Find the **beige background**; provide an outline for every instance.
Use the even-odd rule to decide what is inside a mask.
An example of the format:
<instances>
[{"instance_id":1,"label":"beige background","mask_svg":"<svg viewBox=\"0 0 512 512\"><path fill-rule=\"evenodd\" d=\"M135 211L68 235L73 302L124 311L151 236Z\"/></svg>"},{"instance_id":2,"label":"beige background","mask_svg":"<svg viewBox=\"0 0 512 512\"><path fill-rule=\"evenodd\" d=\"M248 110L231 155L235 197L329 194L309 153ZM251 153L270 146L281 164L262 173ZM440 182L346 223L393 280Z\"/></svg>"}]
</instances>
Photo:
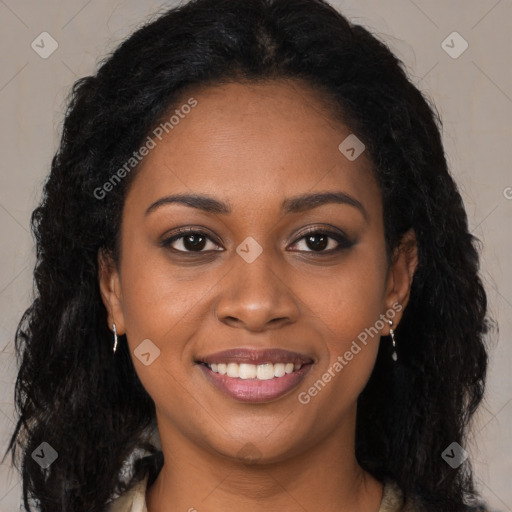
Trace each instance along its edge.
<instances>
[{"instance_id":1,"label":"beige background","mask_svg":"<svg viewBox=\"0 0 512 512\"><path fill-rule=\"evenodd\" d=\"M482 264L492 314L499 321L500 331L493 342L487 397L476 421L472 443L467 448L472 457L480 490L494 510L512 511L512 383L510 377L512 358L512 269L511 263L512 176L510 163L512 159L511 121L512 107L512 76L510 61L512 49L512 2L508 0L336 0L333 4L355 22L366 26L384 39L405 62L412 78L435 102L444 122L443 136L449 161L465 201L472 231L483 241ZM0 0L0 36L2 55L0 70L1 152L0 195L0 449L4 452L14 421L13 394L16 364L13 352L13 338L16 324L31 298L34 257L33 243L29 230L30 213L35 207L59 137L66 97L73 82L79 77L93 72L99 59L115 46L150 14L173 4L130 0L80 0L56 1ZM18 510L20 499L19 478L6 460L0 468L0 512ZM46 59L41 58L30 45L43 32L48 32L58 43L58 49ZM447 54L440 44L455 30L470 46L456 59ZM462 48L455 38L454 50Z\"/></svg>"}]
</instances>

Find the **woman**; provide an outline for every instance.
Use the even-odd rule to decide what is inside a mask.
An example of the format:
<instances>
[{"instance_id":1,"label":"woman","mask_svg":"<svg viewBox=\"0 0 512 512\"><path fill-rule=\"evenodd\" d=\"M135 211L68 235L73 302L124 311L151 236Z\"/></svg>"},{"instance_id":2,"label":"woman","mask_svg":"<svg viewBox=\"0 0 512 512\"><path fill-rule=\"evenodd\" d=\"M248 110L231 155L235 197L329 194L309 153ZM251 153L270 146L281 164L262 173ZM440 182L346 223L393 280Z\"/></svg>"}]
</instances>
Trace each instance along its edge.
<instances>
[{"instance_id":1,"label":"woman","mask_svg":"<svg viewBox=\"0 0 512 512\"><path fill-rule=\"evenodd\" d=\"M37 239L36 298L17 328L17 349L22 360L15 391L20 417L9 448L21 456L25 509L47 511L191 511L328 510L360 512L479 510L470 465L463 448L469 422L483 395L487 361L484 336L487 331L486 296L478 275L478 256L458 190L448 171L435 112L406 76L398 59L364 28L352 24L322 0L196 0L169 11L136 32L105 61L95 76L83 78L74 87L60 145L32 225Z\"/></svg>"}]
</instances>

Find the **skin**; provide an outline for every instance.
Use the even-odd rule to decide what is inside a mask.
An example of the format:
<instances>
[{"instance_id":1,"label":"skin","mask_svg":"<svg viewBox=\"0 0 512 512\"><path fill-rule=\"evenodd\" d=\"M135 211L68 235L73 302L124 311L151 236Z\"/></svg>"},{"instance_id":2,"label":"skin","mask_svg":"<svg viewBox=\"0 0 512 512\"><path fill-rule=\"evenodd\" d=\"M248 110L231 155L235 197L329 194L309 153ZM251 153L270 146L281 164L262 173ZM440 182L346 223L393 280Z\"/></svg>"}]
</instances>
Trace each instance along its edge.
<instances>
[{"instance_id":1,"label":"skin","mask_svg":"<svg viewBox=\"0 0 512 512\"><path fill-rule=\"evenodd\" d=\"M255 84L231 83L189 92L199 103L146 157L127 193L122 217L120 262L116 265L100 253L100 288L111 326L114 321L120 334L126 334L137 374L156 405L158 428L166 463L146 496L148 512L196 511L379 511L383 486L360 467L355 457L356 400L369 378L376 359L380 336L390 334L388 324L305 406L298 401L298 394L309 389L350 347L353 340L397 303L405 309L417 260L414 233L408 232L390 263L386 256L381 195L366 153L350 162L337 147L351 133L348 127L332 118L320 94L299 82L281 80ZM275 401L257 404L239 402L215 389L194 362L198 357L235 347L254 348L282 348L306 354L316 362L298 387ZM284 199L308 193L341 191L360 202L365 211L348 204L330 203L286 215L279 211ZM207 213L180 203L165 204L146 215L147 208L162 197L178 193L206 194L231 205L232 214ZM334 238L317 250L303 236L307 227L345 232L353 245L327 255L327 251L340 245ZM165 248L159 242L185 226L201 227L210 236L197 254L181 238ZM160 348L160 356L146 367L132 353L147 338ZM242 259L235 250L250 235L264 250L251 264ZM399 323L403 309L393 317L394 327Z\"/></svg>"}]
</instances>

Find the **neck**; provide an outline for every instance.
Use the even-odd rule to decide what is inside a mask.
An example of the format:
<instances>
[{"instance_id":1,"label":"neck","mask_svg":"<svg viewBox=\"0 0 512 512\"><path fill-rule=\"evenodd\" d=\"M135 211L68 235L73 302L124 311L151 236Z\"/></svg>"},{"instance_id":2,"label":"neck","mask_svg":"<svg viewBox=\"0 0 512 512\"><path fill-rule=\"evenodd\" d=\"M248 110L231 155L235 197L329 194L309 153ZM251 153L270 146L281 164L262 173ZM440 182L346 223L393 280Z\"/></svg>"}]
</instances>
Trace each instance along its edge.
<instances>
[{"instance_id":1,"label":"neck","mask_svg":"<svg viewBox=\"0 0 512 512\"><path fill-rule=\"evenodd\" d=\"M157 478L146 494L148 512L199 511L218 512L276 510L297 511L378 512L382 497L382 485L359 466L355 457L355 430L342 432L338 431L307 450L279 461L268 463L249 463L209 452L175 431L165 431L159 430L165 462Z\"/></svg>"}]
</instances>

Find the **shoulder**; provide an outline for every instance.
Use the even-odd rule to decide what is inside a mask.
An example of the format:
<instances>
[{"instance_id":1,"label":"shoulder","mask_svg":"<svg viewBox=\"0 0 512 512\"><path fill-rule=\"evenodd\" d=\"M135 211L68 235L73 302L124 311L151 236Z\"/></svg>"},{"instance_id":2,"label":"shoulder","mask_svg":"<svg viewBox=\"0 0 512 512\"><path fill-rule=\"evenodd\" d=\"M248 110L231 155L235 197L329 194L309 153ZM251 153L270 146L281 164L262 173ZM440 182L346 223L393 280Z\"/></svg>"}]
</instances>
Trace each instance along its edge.
<instances>
[{"instance_id":1,"label":"shoulder","mask_svg":"<svg viewBox=\"0 0 512 512\"><path fill-rule=\"evenodd\" d=\"M147 512L146 501L146 492L149 475L146 475L143 480L135 484L129 489L111 502L105 512Z\"/></svg>"},{"instance_id":2,"label":"shoulder","mask_svg":"<svg viewBox=\"0 0 512 512\"><path fill-rule=\"evenodd\" d=\"M421 512L425 510L420 499L418 497L409 495L405 500L403 492L396 482L390 479L385 479L383 482L383 495L380 508L378 512ZM467 512L490 512L484 505L467 507Z\"/></svg>"},{"instance_id":3,"label":"shoulder","mask_svg":"<svg viewBox=\"0 0 512 512\"><path fill-rule=\"evenodd\" d=\"M413 498L404 499L403 492L396 482L390 479L384 479L383 484L383 494L381 504L378 512L415 512L420 511Z\"/></svg>"}]
</instances>

